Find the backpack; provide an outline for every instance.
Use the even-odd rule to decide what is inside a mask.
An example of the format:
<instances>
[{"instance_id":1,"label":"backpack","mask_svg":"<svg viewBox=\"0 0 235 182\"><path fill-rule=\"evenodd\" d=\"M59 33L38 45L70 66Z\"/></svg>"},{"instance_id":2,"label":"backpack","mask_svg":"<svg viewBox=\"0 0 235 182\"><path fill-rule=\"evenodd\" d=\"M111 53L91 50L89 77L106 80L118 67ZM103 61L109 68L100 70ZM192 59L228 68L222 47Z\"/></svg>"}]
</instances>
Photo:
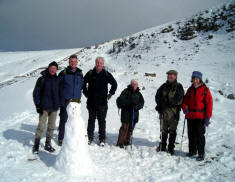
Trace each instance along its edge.
<instances>
[{"instance_id":1,"label":"backpack","mask_svg":"<svg viewBox=\"0 0 235 182\"><path fill-rule=\"evenodd\" d=\"M41 100L45 89L46 77L45 76L41 76L43 77L39 78L40 80L39 79L37 87L41 88L40 89L40 102L41 104Z\"/></svg>"}]
</instances>

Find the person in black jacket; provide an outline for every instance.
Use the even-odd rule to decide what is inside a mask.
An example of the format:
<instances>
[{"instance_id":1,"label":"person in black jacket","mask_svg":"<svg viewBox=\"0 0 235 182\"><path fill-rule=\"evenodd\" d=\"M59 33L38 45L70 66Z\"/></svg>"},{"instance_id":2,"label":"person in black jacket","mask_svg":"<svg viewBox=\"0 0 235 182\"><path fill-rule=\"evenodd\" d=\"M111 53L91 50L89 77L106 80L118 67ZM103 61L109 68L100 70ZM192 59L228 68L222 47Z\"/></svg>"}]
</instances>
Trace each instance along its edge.
<instances>
[{"instance_id":1,"label":"person in black jacket","mask_svg":"<svg viewBox=\"0 0 235 182\"><path fill-rule=\"evenodd\" d=\"M132 135L135 126L139 119L139 110L143 108L144 104L144 99L138 88L138 83L136 80L132 80L130 85L125 89L117 99L116 101L117 105L118 108L121 109L121 119L122 125L119 131L119 135L117 143L117 147L118 146L122 148L125 146L130 145L130 139Z\"/></svg>"},{"instance_id":2,"label":"person in black jacket","mask_svg":"<svg viewBox=\"0 0 235 182\"><path fill-rule=\"evenodd\" d=\"M84 78L84 84L83 93L87 98L87 107L89 115L87 132L88 136L89 143L90 145L93 141L94 136L95 122L96 118L98 119L99 129L99 141L101 146L105 145L106 131L106 116L108 108L108 100L112 97L110 96L114 95L117 88L117 83L111 73L104 69L104 58L102 57L97 57L95 61L96 65L94 69L87 72ZM111 88L108 94L108 84L111 84Z\"/></svg>"},{"instance_id":3,"label":"person in black jacket","mask_svg":"<svg viewBox=\"0 0 235 182\"><path fill-rule=\"evenodd\" d=\"M33 148L33 153L38 154L40 141L44 129L46 125L47 120L48 118L48 125L46 135L46 139L45 150L49 151L50 152L54 152L55 150L51 145L51 139L52 139L55 126L56 117L57 115L57 111L59 108L60 103L59 92L59 80L56 74L56 72L58 68L58 66L56 62L51 62L53 63L50 63L47 69L40 73L43 75L37 80L36 85L33 91L33 97L34 103L36 107L37 112L39 115L39 122L36 131L35 136L35 140Z\"/></svg>"},{"instance_id":4,"label":"person in black jacket","mask_svg":"<svg viewBox=\"0 0 235 182\"><path fill-rule=\"evenodd\" d=\"M155 98L156 104L157 104L156 109L158 112L160 117L161 133L161 141L157 149L157 152L162 151L166 151L166 148L168 136L169 133L169 137L168 152L172 155L174 155L174 149L175 145L174 145L176 138L177 134L176 132L178 124L180 111L181 109L181 105L183 101L184 94L184 90L181 84L177 82L177 74L178 74L175 70L171 70L167 72L168 77L166 83L163 84L157 91Z\"/></svg>"}]
</instances>

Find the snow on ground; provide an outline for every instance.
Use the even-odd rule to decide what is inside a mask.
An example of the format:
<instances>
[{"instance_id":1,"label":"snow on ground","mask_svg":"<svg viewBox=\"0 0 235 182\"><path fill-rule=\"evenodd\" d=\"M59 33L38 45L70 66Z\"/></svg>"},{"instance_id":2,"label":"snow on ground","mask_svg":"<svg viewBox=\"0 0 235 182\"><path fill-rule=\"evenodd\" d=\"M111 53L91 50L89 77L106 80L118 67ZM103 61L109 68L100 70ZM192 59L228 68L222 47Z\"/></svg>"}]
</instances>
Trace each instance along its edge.
<instances>
[{"instance_id":1,"label":"snow on ground","mask_svg":"<svg viewBox=\"0 0 235 182\"><path fill-rule=\"evenodd\" d=\"M32 91L37 77L30 77L26 80L2 87L0 91L0 98L1 102L0 109L0 181L75 181L177 181L235 181L235 143L234 139L235 131L235 120L234 101L226 98L228 94L235 93L235 81L233 77L235 70L234 54L235 46L234 31L226 32L224 28L216 32L199 33L196 38L186 41L180 40L171 33L159 33L162 29L171 24L174 29L179 25L175 22L138 33L131 37L138 37L133 41L137 44L133 49L128 46L123 48L118 52L112 52L114 42L126 40L130 37L82 49L77 53L80 60L80 66L85 73L94 66L95 56L104 56L106 60L105 64L107 69L111 71L118 83L118 88L116 93L110 101L107 119L107 144L103 149L97 145L89 146L91 157L99 172L92 176L70 177L61 173L54 168L56 157L60 150L56 143L59 132L55 131L53 144L57 150L53 155L43 150L45 138L42 139L39 157L38 161L29 162L27 159L31 152L34 138L34 134L38 121L38 116L35 111L32 100ZM204 80L208 80L207 84L213 94L214 104L212 123L206 132L206 162L198 162L185 156L188 150L187 129L185 133L183 143L183 156L178 163L179 145L176 145L176 156L171 156L166 153L156 153L155 149L159 142L159 122L158 115L154 109L155 105L154 97L157 89L166 79L166 72L170 69L176 69L179 73L178 80L184 85L185 91L190 85L191 72L198 69L204 73ZM115 147L117 140L120 123L120 119L116 105L116 99L121 92L129 83L132 78L137 78L145 100L145 105L140 114L140 120L134 132L133 150L125 150ZM69 56L72 52L63 52L59 63L63 68L69 63L63 58ZM180 142L183 125L183 114L181 114L178 130L177 142ZM87 121L86 99L82 97L82 117ZM156 73L156 77L146 77L145 72ZM50 60L37 64L37 68L47 65ZM24 64L16 65L15 68L20 70ZM5 57L9 53L0 53L0 57ZM213 35L213 39L208 39L208 35ZM41 60L40 56L36 54L37 60ZM20 53L27 58L28 54ZM13 76L6 77L4 79L9 79ZM224 95L219 94L220 89ZM57 126L60 119L57 118ZM44 55L42 60L46 60Z\"/></svg>"}]
</instances>

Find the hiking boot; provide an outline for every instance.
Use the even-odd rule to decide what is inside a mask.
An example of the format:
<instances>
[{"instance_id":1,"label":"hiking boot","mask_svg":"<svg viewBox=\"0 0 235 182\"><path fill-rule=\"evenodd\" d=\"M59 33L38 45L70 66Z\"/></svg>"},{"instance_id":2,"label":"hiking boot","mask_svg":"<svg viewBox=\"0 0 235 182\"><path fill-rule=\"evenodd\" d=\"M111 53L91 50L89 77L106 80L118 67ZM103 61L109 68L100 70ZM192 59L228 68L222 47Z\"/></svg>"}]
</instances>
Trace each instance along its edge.
<instances>
[{"instance_id":1,"label":"hiking boot","mask_svg":"<svg viewBox=\"0 0 235 182\"><path fill-rule=\"evenodd\" d=\"M62 146L63 140L58 140L58 146Z\"/></svg>"},{"instance_id":2,"label":"hiking boot","mask_svg":"<svg viewBox=\"0 0 235 182\"><path fill-rule=\"evenodd\" d=\"M91 145L93 142L93 137L89 137L88 140L88 145Z\"/></svg>"},{"instance_id":3,"label":"hiking boot","mask_svg":"<svg viewBox=\"0 0 235 182\"><path fill-rule=\"evenodd\" d=\"M166 151L167 142L168 134L169 133L162 132L161 139L161 141L159 145L156 150L158 152L162 151Z\"/></svg>"},{"instance_id":4,"label":"hiking boot","mask_svg":"<svg viewBox=\"0 0 235 182\"><path fill-rule=\"evenodd\" d=\"M39 153L39 149L40 139L35 139L34 145L32 150L33 154L38 154Z\"/></svg>"},{"instance_id":5,"label":"hiking boot","mask_svg":"<svg viewBox=\"0 0 235 182\"><path fill-rule=\"evenodd\" d=\"M105 139L104 141L103 139L99 141L99 146L104 147L105 145Z\"/></svg>"},{"instance_id":6,"label":"hiking boot","mask_svg":"<svg viewBox=\"0 0 235 182\"><path fill-rule=\"evenodd\" d=\"M170 151L168 148L168 153L169 151L170 155L174 155L175 152L174 149L170 149Z\"/></svg>"},{"instance_id":7,"label":"hiking boot","mask_svg":"<svg viewBox=\"0 0 235 182\"><path fill-rule=\"evenodd\" d=\"M160 143L156 150L157 152L166 151L166 145Z\"/></svg>"},{"instance_id":8,"label":"hiking boot","mask_svg":"<svg viewBox=\"0 0 235 182\"><path fill-rule=\"evenodd\" d=\"M46 139L46 141L44 149L47 151L53 153L51 152L55 152L55 150L51 145L51 140L50 139Z\"/></svg>"},{"instance_id":9,"label":"hiking boot","mask_svg":"<svg viewBox=\"0 0 235 182\"><path fill-rule=\"evenodd\" d=\"M190 152L185 155L188 157L192 157L196 155L198 153L194 152Z\"/></svg>"},{"instance_id":10,"label":"hiking boot","mask_svg":"<svg viewBox=\"0 0 235 182\"><path fill-rule=\"evenodd\" d=\"M176 136L176 132L174 131L175 132L171 132L169 136L169 137L168 152L172 155L174 155L174 150L175 146L174 143L175 145Z\"/></svg>"},{"instance_id":11,"label":"hiking boot","mask_svg":"<svg viewBox=\"0 0 235 182\"><path fill-rule=\"evenodd\" d=\"M200 155L195 159L198 161L203 161L204 159L204 155Z\"/></svg>"}]
</instances>

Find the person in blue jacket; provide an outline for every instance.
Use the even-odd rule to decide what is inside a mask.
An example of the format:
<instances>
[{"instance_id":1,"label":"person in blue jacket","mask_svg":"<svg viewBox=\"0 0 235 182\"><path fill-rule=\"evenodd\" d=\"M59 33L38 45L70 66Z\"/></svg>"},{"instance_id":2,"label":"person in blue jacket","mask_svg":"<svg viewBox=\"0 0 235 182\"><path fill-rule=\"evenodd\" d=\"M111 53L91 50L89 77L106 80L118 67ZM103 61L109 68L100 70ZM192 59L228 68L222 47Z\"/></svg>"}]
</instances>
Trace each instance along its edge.
<instances>
[{"instance_id":1,"label":"person in blue jacket","mask_svg":"<svg viewBox=\"0 0 235 182\"><path fill-rule=\"evenodd\" d=\"M87 72L84 78L84 84L83 93L87 98L87 107L89 115L87 132L88 134L89 143L90 145L93 141L94 136L95 122L96 118L98 119L99 129L99 144L103 147L105 143L106 131L106 116L108 108L108 100L112 97L110 96L114 95L117 88L117 83L111 73L104 69L104 58L102 57L97 57L95 61L96 66L91 70ZM108 84L112 85L111 86L110 90L108 92Z\"/></svg>"},{"instance_id":2,"label":"person in blue jacket","mask_svg":"<svg viewBox=\"0 0 235 182\"><path fill-rule=\"evenodd\" d=\"M57 69L58 71L58 66L56 62L51 62L46 70L42 71L41 74L42 76L38 78L35 87L33 91L33 97L34 103L36 107L37 112L39 115L39 122L36 131L35 135L35 139L33 148L33 152L34 154L38 154L39 150L40 140L42 136L43 131L46 125L47 120L48 118L48 125L46 135L46 139L45 150L49 151L50 152L54 152L55 150L51 145L51 140L53 137L53 133L54 131L57 114L60 105L59 90L59 80L56 74Z\"/></svg>"},{"instance_id":3,"label":"person in blue jacket","mask_svg":"<svg viewBox=\"0 0 235 182\"><path fill-rule=\"evenodd\" d=\"M79 103L82 95L83 82L84 83L83 77L82 70L77 67L78 63L78 60L77 55L71 55L69 58L69 66L63 70L59 73L60 87L60 96L61 100L60 115L59 131L58 138L58 145L61 146L63 141L65 129L65 123L67 122L68 116L66 109L68 102L72 99L76 99Z\"/></svg>"}]
</instances>

